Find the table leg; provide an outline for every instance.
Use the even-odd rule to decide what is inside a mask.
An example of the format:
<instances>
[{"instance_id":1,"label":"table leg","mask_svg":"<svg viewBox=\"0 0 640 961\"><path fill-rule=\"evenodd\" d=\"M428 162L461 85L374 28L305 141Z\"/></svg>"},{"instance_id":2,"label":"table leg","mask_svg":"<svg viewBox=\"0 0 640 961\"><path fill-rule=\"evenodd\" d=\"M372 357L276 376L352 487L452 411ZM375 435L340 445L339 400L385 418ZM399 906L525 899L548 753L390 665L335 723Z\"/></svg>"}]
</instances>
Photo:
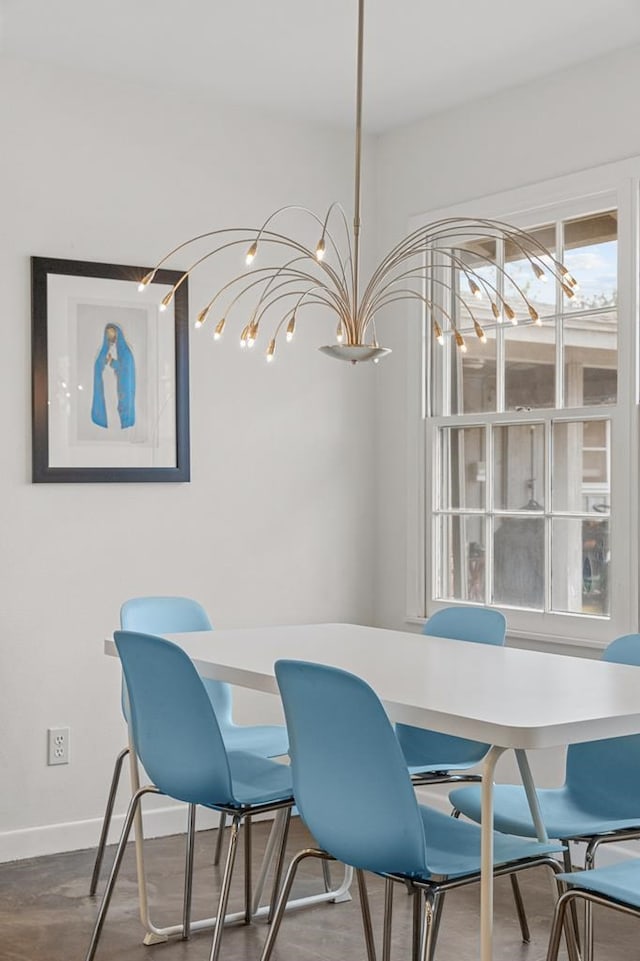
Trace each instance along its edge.
<instances>
[{"instance_id":1,"label":"table leg","mask_svg":"<svg viewBox=\"0 0 640 961\"><path fill-rule=\"evenodd\" d=\"M480 930L481 946L480 957L482 961L493 961L492 945L493 923L493 784L496 763L506 748L492 746L485 757L482 770L481 805L481 906Z\"/></svg>"},{"instance_id":2,"label":"table leg","mask_svg":"<svg viewBox=\"0 0 640 961\"><path fill-rule=\"evenodd\" d=\"M521 777L534 824L538 841L547 843L549 839L541 814L535 787L526 752L522 749L515 749L515 753Z\"/></svg>"}]
</instances>

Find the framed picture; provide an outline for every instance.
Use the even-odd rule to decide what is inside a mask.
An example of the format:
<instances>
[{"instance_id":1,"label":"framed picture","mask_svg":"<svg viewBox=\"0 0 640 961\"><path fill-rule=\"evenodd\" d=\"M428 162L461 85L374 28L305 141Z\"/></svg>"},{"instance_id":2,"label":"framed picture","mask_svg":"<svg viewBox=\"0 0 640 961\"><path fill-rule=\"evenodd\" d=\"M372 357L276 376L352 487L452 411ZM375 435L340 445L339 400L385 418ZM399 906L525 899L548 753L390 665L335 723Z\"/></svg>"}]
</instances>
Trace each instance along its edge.
<instances>
[{"instance_id":1,"label":"framed picture","mask_svg":"<svg viewBox=\"0 0 640 961\"><path fill-rule=\"evenodd\" d=\"M142 293L137 287L150 268L32 257L32 482L187 482L189 478L188 295L186 278L165 310L162 301L182 275L179 271L159 270Z\"/></svg>"}]
</instances>

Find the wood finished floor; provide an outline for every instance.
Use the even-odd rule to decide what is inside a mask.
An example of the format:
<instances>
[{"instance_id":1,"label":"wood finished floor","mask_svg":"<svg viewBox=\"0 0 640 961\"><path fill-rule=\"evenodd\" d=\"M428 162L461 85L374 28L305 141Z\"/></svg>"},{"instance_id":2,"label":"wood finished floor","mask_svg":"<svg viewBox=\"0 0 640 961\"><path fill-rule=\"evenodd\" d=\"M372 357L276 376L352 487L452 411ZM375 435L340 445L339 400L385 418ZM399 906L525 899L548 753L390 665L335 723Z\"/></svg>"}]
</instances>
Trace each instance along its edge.
<instances>
[{"instance_id":1,"label":"wood finished floor","mask_svg":"<svg viewBox=\"0 0 640 961\"><path fill-rule=\"evenodd\" d=\"M0 961L83 961L99 902L87 894L95 851L89 850L0 865ZM355 884L351 903L324 904L285 915L272 961L348 961L366 958ZM135 868L132 852L127 852L95 961L208 961L211 938L210 932L196 933L189 942L175 941L151 947L142 945L143 934L137 914ZM524 873L521 883L532 935L531 944L522 945L507 878L496 881L496 916L495 961L544 961L552 906L551 886L546 871ZM184 837L173 837L148 841L145 847L154 922L159 925L177 922L181 910ZM478 958L479 896L477 886L450 893L445 909L436 955L437 961L474 961ZM596 961L630 961L639 957L640 923L610 912L596 911ZM194 890L194 918L213 914L220 871L212 866L216 832L201 832L198 836ZM264 921L225 928L220 961L258 961L267 929ZM398 885L394 903L393 961L410 958L410 899ZM380 946L384 883L371 876L368 880L375 933ZM309 894L321 888L320 863L306 862L296 892ZM296 818L290 833L288 851L294 853L310 841L304 828ZM242 853L240 849L237 874L230 901L230 910L242 909ZM254 826L254 860L257 870L269 827L263 822ZM339 866L332 865L332 876L339 878Z\"/></svg>"}]
</instances>

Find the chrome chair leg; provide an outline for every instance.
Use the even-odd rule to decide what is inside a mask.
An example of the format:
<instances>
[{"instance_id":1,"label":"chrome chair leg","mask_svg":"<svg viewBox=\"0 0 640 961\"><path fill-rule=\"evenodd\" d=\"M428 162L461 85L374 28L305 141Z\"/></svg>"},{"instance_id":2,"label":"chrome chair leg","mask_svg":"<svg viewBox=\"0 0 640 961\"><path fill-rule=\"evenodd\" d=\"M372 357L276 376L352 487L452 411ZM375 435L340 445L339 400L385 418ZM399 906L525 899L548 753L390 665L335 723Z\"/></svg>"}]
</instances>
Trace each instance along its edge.
<instances>
[{"instance_id":1,"label":"chrome chair leg","mask_svg":"<svg viewBox=\"0 0 640 961\"><path fill-rule=\"evenodd\" d=\"M89 891L90 896L94 896L96 892L109 830L123 763L129 752L128 745L118 755L115 761L109 793L101 830Z\"/></svg>"},{"instance_id":2,"label":"chrome chair leg","mask_svg":"<svg viewBox=\"0 0 640 961\"><path fill-rule=\"evenodd\" d=\"M196 815L196 805L188 804L188 816L185 873L185 880L183 910L183 925L182 940L188 940L190 936L191 912L195 843Z\"/></svg>"},{"instance_id":3,"label":"chrome chair leg","mask_svg":"<svg viewBox=\"0 0 640 961\"><path fill-rule=\"evenodd\" d=\"M223 840L226 824L226 813L222 812L220 816L217 832L216 846L213 863L216 867L220 861Z\"/></svg>"},{"instance_id":4,"label":"chrome chair leg","mask_svg":"<svg viewBox=\"0 0 640 961\"><path fill-rule=\"evenodd\" d=\"M276 907L278 895L280 887L286 851L286 847L291 819L291 807L286 809L285 819L282 829L279 849L275 868L272 892L267 920L268 925L272 923Z\"/></svg>"},{"instance_id":5,"label":"chrome chair leg","mask_svg":"<svg viewBox=\"0 0 640 961\"><path fill-rule=\"evenodd\" d=\"M419 961L420 950L422 931L422 894L420 890L416 890L413 896L412 927L412 961Z\"/></svg>"},{"instance_id":6,"label":"chrome chair leg","mask_svg":"<svg viewBox=\"0 0 640 961\"><path fill-rule=\"evenodd\" d=\"M385 878L385 885L384 911L383 928L382 961L390 961L392 932L393 906L394 882L389 878ZM415 957L411 961L418 961Z\"/></svg>"},{"instance_id":7,"label":"chrome chair leg","mask_svg":"<svg viewBox=\"0 0 640 961\"><path fill-rule=\"evenodd\" d=\"M522 941L527 944L530 943L530 932L518 879L516 874L510 874L510 879L514 902L520 926Z\"/></svg>"},{"instance_id":8,"label":"chrome chair leg","mask_svg":"<svg viewBox=\"0 0 640 961\"><path fill-rule=\"evenodd\" d=\"M329 858L326 853L318 849L305 849L294 856L290 864L281 890L278 899L272 922L268 930L268 934L259 961L269 961L281 923L298 867L303 860L309 857Z\"/></svg>"},{"instance_id":9,"label":"chrome chair leg","mask_svg":"<svg viewBox=\"0 0 640 961\"><path fill-rule=\"evenodd\" d=\"M432 911L432 918L430 928L430 946L427 961L433 961L435 954L436 945L442 916L445 895L443 891L442 893L435 893L433 900Z\"/></svg>"},{"instance_id":10,"label":"chrome chair leg","mask_svg":"<svg viewBox=\"0 0 640 961\"><path fill-rule=\"evenodd\" d=\"M574 898L569 901L569 908L571 916L571 921L574 931L574 936L577 950L580 951L580 928L576 903ZM569 842L563 841L566 846L563 856L563 864L565 873L571 873L573 869L571 858L571 853L569 847Z\"/></svg>"},{"instance_id":11,"label":"chrome chair leg","mask_svg":"<svg viewBox=\"0 0 640 961\"><path fill-rule=\"evenodd\" d=\"M332 889L332 883L330 870L330 866L328 861L323 860L322 862L323 884L324 882L325 891L328 892Z\"/></svg>"},{"instance_id":12,"label":"chrome chair leg","mask_svg":"<svg viewBox=\"0 0 640 961\"><path fill-rule=\"evenodd\" d=\"M373 933L368 894L364 872L360 869L356 869L356 875L358 884L364 933L368 961L376 961L375 943ZM323 860L323 864L328 863Z\"/></svg>"},{"instance_id":13,"label":"chrome chair leg","mask_svg":"<svg viewBox=\"0 0 640 961\"><path fill-rule=\"evenodd\" d=\"M422 932L420 951L420 961L429 961L432 955L433 949L433 933L434 907L437 896L433 892L425 891L423 895L424 901Z\"/></svg>"},{"instance_id":14,"label":"chrome chair leg","mask_svg":"<svg viewBox=\"0 0 640 961\"><path fill-rule=\"evenodd\" d=\"M231 828L230 839L221 887L211 950L210 955L210 961L218 961L222 936L230 889L230 885L235 862L241 817L234 815Z\"/></svg>"},{"instance_id":15,"label":"chrome chair leg","mask_svg":"<svg viewBox=\"0 0 640 961\"><path fill-rule=\"evenodd\" d=\"M114 860L104 893L92 934L85 961L93 961L105 920L131 829L141 798L148 793L160 793L156 787L148 785L137 790L131 798L125 819L120 839L118 843Z\"/></svg>"},{"instance_id":16,"label":"chrome chair leg","mask_svg":"<svg viewBox=\"0 0 640 961\"><path fill-rule=\"evenodd\" d=\"M244 820L244 881L245 903L245 923L250 925L252 913L252 824L250 816L246 816Z\"/></svg>"}]
</instances>

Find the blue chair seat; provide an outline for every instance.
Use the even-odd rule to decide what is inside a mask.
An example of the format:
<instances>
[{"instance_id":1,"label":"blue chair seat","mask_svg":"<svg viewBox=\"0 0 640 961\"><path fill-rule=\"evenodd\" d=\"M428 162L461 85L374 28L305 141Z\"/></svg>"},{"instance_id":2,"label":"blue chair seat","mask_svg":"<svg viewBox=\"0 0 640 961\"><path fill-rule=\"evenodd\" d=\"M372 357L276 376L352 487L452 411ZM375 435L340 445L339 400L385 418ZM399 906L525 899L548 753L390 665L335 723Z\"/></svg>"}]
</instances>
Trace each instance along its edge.
<instances>
[{"instance_id":1,"label":"blue chair seat","mask_svg":"<svg viewBox=\"0 0 640 961\"><path fill-rule=\"evenodd\" d=\"M255 753L267 758L272 757L285 756L288 752L288 735L284 726L270 725L230 725L221 730L226 749L231 752L240 751Z\"/></svg>"},{"instance_id":2,"label":"blue chair seat","mask_svg":"<svg viewBox=\"0 0 640 961\"><path fill-rule=\"evenodd\" d=\"M559 875L558 879L571 886L576 886L597 893L614 900L640 909L640 859L633 859L593 870L568 873Z\"/></svg>"},{"instance_id":3,"label":"blue chair seat","mask_svg":"<svg viewBox=\"0 0 640 961\"><path fill-rule=\"evenodd\" d=\"M479 873L481 864L481 831L478 825L451 817L431 808L420 805L420 812L429 846L428 851L429 868L432 875L443 876L450 879ZM542 843L526 841L521 837L516 837L494 832L494 864L498 866L526 858L542 857L562 851L562 846L557 842Z\"/></svg>"},{"instance_id":4,"label":"blue chair seat","mask_svg":"<svg viewBox=\"0 0 640 961\"><path fill-rule=\"evenodd\" d=\"M292 791L291 772L289 766L244 751L232 751L227 753L231 778L233 797L239 808L271 803L291 797Z\"/></svg>"},{"instance_id":5,"label":"blue chair seat","mask_svg":"<svg viewBox=\"0 0 640 961\"><path fill-rule=\"evenodd\" d=\"M598 804L598 795L585 793L576 794L566 786L559 788L537 789L537 795L544 824L550 837L557 838L589 837L609 831L617 831L640 826L640 801L636 802L635 814L622 804L616 809L618 800L615 794L610 795L607 809ZM499 831L524 837L537 837L523 786L497 784L494 788L494 827ZM469 786L450 791L449 798L454 808L479 824L481 815L481 790L476 786Z\"/></svg>"}]
</instances>

